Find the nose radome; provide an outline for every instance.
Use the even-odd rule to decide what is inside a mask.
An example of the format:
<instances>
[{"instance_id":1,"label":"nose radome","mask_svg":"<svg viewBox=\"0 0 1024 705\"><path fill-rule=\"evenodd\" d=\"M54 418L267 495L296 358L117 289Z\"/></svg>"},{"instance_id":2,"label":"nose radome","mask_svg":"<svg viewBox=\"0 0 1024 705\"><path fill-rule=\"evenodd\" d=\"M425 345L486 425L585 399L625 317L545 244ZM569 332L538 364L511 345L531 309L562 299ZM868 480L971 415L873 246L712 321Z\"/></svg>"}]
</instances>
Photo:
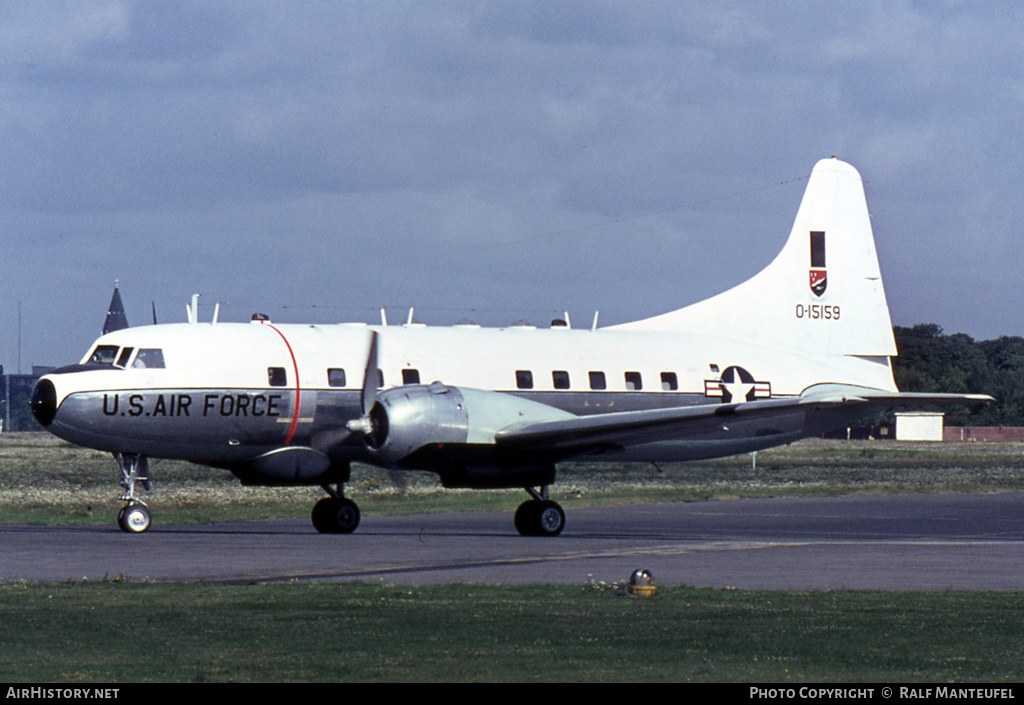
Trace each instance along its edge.
<instances>
[{"instance_id":1,"label":"nose radome","mask_svg":"<svg viewBox=\"0 0 1024 705\"><path fill-rule=\"evenodd\" d=\"M56 390L53 384L50 380L43 378L36 385L33 391L30 404L32 413L36 420L44 427L48 427L53 422L56 412L57 403Z\"/></svg>"}]
</instances>

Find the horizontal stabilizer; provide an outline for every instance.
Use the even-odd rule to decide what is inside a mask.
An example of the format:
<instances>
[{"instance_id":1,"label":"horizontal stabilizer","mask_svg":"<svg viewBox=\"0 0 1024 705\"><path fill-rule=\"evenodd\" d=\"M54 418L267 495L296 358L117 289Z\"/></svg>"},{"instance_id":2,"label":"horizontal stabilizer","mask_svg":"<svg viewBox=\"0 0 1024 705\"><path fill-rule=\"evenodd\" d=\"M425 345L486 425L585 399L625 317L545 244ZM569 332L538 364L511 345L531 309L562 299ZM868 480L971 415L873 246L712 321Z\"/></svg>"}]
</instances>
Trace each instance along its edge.
<instances>
[{"instance_id":1,"label":"horizontal stabilizer","mask_svg":"<svg viewBox=\"0 0 1024 705\"><path fill-rule=\"evenodd\" d=\"M888 408L902 408L941 405L974 405L994 401L993 397L983 394L923 393L895 392L844 385L821 384L812 386L801 395L801 399L829 403L864 402L884 405Z\"/></svg>"}]
</instances>

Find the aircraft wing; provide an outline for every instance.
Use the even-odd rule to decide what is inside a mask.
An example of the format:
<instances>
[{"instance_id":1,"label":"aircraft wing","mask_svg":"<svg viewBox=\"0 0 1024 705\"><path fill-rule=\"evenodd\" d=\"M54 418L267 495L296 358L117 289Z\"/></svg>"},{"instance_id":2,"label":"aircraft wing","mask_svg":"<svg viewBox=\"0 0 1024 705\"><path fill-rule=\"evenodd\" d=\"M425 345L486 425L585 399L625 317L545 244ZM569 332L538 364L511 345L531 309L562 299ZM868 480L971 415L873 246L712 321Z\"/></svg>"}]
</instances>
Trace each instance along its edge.
<instances>
[{"instance_id":1,"label":"aircraft wing","mask_svg":"<svg viewBox=\"0 0 1024 705\"><path fill-rule=\"evenodd\" d=\"M621 449L636 445L661 441L724 440L734 436L767 436L804 431L803 435L812 435L848 425L863 417L893 408L919 408L923 406L976 404L992 401L992 397L978 394L901 393L836 385L816 385L799 396L787 398L731 404L716 404L603 414L521 424L509 427L496 434L495 440L498 445L521 452L552 452L569 456L590 452Z\"/></svg>"}]
</instances>

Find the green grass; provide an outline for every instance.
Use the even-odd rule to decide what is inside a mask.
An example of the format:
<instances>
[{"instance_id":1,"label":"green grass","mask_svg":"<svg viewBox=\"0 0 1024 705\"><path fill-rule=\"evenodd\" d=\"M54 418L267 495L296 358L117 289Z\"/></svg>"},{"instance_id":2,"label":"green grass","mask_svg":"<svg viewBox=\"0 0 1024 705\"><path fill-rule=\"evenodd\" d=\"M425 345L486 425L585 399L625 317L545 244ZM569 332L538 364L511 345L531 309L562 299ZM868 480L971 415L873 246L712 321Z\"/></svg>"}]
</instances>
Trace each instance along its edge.
<instances>
[{"instance_id":1,"label":"green grass","mask_svg":"<svg viewBox=\"0 0 1024 705\"><path fill-rule=\"evenodd\" d=\"M1024 445L992 443L903 443L891 441L835 441L809 440L756 454L756 468L750 455L689 463L633 464L562 463L552 497L569 506L796 495L910 492L969 492L1024 491ZM112 523L120 506L119 472L109 454L74 447L46 434L0 434L0 522L47 524L82 523ZM160 523L205 522L271 517L308 517L312 504L324 493L317 487L283 488L242 487L229 473L179 461L151 460L154 491L145 496ZM393 473L357 464L347 490L367 515L486 509L511 510L526 497L522 491L455 491L443 489L432 474L412 472Z\"/></svg>"},{"instance_id":2,"label":"green grass","mask_svg":"<svg viewBox=\"0 0 1024 705\"><path fill-rule=\"evenodd\" d=\"M664 587L647 600L620 596L606 586L447 586L410 588L360 584L308 583L238 585L111 583L0 584L0 680L8 682L115 683L205 681L687 681L776 683L825 682L1019 682L1024 676L1024 595L1019 593L765 592ZM758 454L756 469L749 456L686 464L562 465L552 494L567 506L801 494L1024 491L1024 445L807 441ZM72 447L44 434L0 435L0 522L111 523L119 506L116 466L108 455ZM206 522L237 518L307 515L319 488L244 488L228 474L181 462L153 461L156 491L147 498L160 522ZM523 499L522 491L443 491L429 474L395 474L357 466L348 490L368 515L468 509L511 509Z\"/></svg>"},{"instance_id":3,"label":"green grass","mask_svg":"<svg viewBox=\"0 0 1024 705\"><path fill-rule=\"evenodd\" d=\"M821 592L789 593L678 588L662 589L650 598L625 597L595 586L549 587L454 586L403 588L356 584L220 585L184 584L67 583L54 585L0 585L0 680L11 682L283 681L631 681L803 682L1020 681L1024 676L1024 604L1018 594Z\"/></svg>"}]
</instances>

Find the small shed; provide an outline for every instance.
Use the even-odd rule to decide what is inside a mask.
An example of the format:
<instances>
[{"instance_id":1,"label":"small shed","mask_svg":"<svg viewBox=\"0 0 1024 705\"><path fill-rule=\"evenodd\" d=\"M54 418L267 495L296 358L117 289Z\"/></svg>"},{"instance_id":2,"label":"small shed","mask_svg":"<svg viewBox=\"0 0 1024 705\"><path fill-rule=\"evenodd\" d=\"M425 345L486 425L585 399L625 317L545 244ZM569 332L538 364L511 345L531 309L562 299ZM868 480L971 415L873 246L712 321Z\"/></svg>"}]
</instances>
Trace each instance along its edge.
<instances>
[{"instance_id":1,"label":"small shed","mask_svg":"<svg viewBox=\"0 0 1024 705\"><path fill-rule=\"evenodd\" d=\"M901 412L895 414L896 440L915 441L943 441L944 414L940 412Z\"/></svg>"}]
</instances>

